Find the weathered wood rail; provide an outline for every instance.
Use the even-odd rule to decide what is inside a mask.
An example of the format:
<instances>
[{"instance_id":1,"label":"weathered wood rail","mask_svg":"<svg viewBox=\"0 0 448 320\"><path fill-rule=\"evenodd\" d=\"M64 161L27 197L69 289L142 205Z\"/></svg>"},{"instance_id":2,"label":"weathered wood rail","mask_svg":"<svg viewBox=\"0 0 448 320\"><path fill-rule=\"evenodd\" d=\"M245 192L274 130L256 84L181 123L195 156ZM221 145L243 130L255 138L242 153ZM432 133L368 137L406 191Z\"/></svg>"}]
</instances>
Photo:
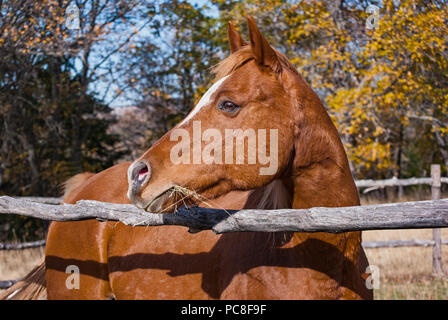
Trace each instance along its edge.
<instances>
[{"instance_id":1,"label":"weathered wood rail","mask_svg":"<svg viewBox=\"0 0 448 320\"><path fill-rule=\"evenodd\" d=\"M188 227L198 230L212 230L217 233L255 231L261 232L293 231L298 232L327 232L336 233L352 231L369 230L427 228L439 228L448 227L448 199L438 200L408 202L337 208L328 208L318 207L306 209L288 209L266 210L249 209L239 210L227 210L197 207L187 208L181 208L174 213L162 214L149 213L132 205L105 203L94 201L80 201L76 204L56 206L3 196L0 200L0 213L7 214L17 214L46 220L59 221L69 221L89 219L120 221L127 225L140 226L175 225Z\"/></svg>"},{"instance_id":2,"label":"weathered wood rail","mask_svg":"<svg viewBox=\"0 0 448 320\"><path fill-rule=\"evenodd\" d=\"M19 243L0 243L0 250L19 250L33 248L44 246L46 242L46 240L40 240L36 241Z\"/></svg>"},{"instance_id":3,"label":"weathered wood rail","mask_svg":"<svg viewBox=\"0 0 448 320\"><path fill-rule=\"evenodd\" d=\"M435 242L436 241L432 240L410 239L412 240L399 240L377 241L369 241L362 244L365 249L384 248L408 247L430 247L435 246ZM448 245L448 240L442 240L441 243L443 245Z\"/></svg>"},{"instance_id":4,"label":"weathered wood rail","mask_svg":"<svg viewBox=\"0 0 448 320\"><path fill-rule=\"evenodd\" d=\"M428 177L416 178L417 177L403 179L399 179L395 177L392 178L381 180L369 180L371 179L363 180L356 180L355 183L358 188L371 187L381 187L379 188L394 186L407 186L423 184L432 185L432 178ZM448 183L448 177L441 177L441 183Z\"/></svg>"},{"instance_id":5,"label":"weathered wood rail","mask_svg":"<svg viewBox=\"0 0 448 320\"><path fill-rule=\"evenodd\" d=\"M58 205L62 204L63 199L58 197L15 197L18 199L27 200L33 202L42 203L47 204Z\"/></svg>"},{"instance_id":6,"label":"weathered wood rail","mask_svg":"<svg viewBox=\"0 0 448 320\"><path fill-rule=\"evenodd\" d=\"M6 289L13 285L15 283L19 281L20 280L1 280L0 283L0 289Z\"/></svg>"},{"instance_id":7,"label":"weathered wood rail","mask_svg":"<svg viewBox=\"0 0 448 320\"><path fill-rule=\"evenodd\" d=\"M69 221L89 219L120 221L126 224L136 226L176 225L188 227L198 230L205 230L210 229L217 233L253 231L264 232L290 231L305 232L331 232L335 233L351 231L367 230L448 227L448 199L428 201L422 201L335 208L286 209L276 210L225 210L196 207L188 208L180 208L176 213L162 214L149 213L132 205L115 204L92 201L80 201L74 205L59 205L38 202L34 199L14 198L5 196L0 198L0 214L16 214L53 221ZM407 246L436 246L435 240L393 240L363 243L364 248L373 248ZM15 250L43 245L45 240L20 244L2 244L0 248L6 250L11 249ZM0 289L7 288L18 280L0 281ZM441 244L448 244L448 241L441 241Z\"/></svg>"}]
</instances>

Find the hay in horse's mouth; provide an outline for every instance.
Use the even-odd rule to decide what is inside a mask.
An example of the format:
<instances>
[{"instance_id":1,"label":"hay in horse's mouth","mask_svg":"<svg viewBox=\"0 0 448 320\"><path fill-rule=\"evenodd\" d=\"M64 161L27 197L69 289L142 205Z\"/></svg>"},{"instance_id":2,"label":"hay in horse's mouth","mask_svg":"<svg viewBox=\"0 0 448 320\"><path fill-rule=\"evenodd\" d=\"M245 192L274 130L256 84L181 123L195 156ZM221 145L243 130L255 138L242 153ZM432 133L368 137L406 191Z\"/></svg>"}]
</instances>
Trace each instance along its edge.
<instances>
[{"instance_id":1,"label":"hay in horse's mouth","mask_svg":"<svg viewBox=\"0 0 448 320\"><path fill-rule=\"evenodd\" d=\"M207 205L208 207L212 207L200 194L195 191L185 187L177 185L173 185L173 186L160 193L160 194L153 198L151 202L146 206L145 211L150 211L156 213L171 213L176 211L178 207L180 207L183 205L188 205L187 201L192 201L195 203L199 202L199 203ZM166 208L162 209L163 203L158 206L157 210L152 210L151 207L158 202L162 201L163 202L168 199L174 197L174 202Z\"/></svg>"}]
</instances>

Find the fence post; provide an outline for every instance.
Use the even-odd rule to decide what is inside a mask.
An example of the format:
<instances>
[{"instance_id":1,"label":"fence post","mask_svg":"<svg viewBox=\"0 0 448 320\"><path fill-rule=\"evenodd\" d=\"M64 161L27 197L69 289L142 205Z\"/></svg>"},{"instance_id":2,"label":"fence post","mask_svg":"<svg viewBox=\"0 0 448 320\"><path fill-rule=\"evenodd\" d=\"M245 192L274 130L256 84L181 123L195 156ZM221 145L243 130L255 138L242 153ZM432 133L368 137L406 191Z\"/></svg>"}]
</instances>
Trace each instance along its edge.
<instances>
[{"instance_id":1,"label":"fence post","mask_svg":"<svg viewBox=\"0 0 448 320\"><path fill-rule=\"evenodd\" d=\"M433 229L433 238L434 242L433 253L433 274L437 276L442 276L443 274L442 258L441 245L441 229L437 228L438 229ZM431 164L431 176L432 180L431 187L431 192L432 200L439 200L441 192L441 168L439 164Z\"/></svg>"}]
</instances>

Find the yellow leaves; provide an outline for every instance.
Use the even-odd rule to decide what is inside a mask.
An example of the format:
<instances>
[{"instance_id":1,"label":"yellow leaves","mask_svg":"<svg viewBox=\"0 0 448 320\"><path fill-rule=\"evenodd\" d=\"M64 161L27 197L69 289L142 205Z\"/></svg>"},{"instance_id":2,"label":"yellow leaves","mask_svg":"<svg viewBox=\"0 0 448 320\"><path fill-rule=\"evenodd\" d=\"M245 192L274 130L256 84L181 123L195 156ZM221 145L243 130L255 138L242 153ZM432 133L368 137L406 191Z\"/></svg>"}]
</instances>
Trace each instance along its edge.
<instances>
[{"instance_id":1,"label":"yellow leaves","mask_svg":"<svg viewBox=\"0 0 448 320\"><path fill-rule=\"evenodd\" d=\"M360 165L368 169L375 167L375 169L386 169L391 166L390 153L390 144L382 144L378 142L369 139L365 143L356 147L350 146L348 155L350 160L356 165Z\"/></svg>"},{"instance_id":2,"label":"yellow leaves","mask_svg":"<svg viewBox=\"0 0 448 320\"><path fill-rule=\"evenodd\" d=\"M385 94L383 98L384 102L384 103L389 104L393 104L395 101L395 94L391 92L389 92Z\"/></svg>"},{"instance_id":3,"label":"yellow leaves","mask_svg":"<svg viewBox=\"0 0 448 320\"><path fill-rule=\"evenodd\" d=\"M382 127L378 126L379 127L376 127L374 134L374 136L379 136L383 134L384 133L384 129Z\"/></svg>"},{"instance_id":4,"label":"yellow leaves","mask_svg":"<svg viewBox=\"0 0 448 320\"><path fill-rule=\"evenodd\" d=\"M152 90L151 93L153 96L160 97L164 99L170 99L171 97L171 95L167 93L160 90Z\"/></svg>"},{"instance_id":5,"label":"yellow leaves","mask_svg":"<svg viewBox=\"0 0 448 320\"><path fill-rule=\"evenodd\" d=\"M330 59L330 61L344 61L343 71L351 70L357 77L358 83L351 87L336 88L336 92L329 95L326 101L342 133L356 137L357 144L350 156L359 168L374 166L384 167L391 161L387 160L390 146L379 138L388 131L396 132L398 125L409 125L410 119L402 114L407 109L413 110L429 103L439 106L444 106L444 114L448 114L448 106L442 97L448 97L448 88L435 85L438 76L433 77L432 72L446 73L448 58L440 53L448 46L446 36L448 29L442 22L446 20L446 8L424 11L415 11L409 1L402 1L405 5L396 10L386 3L382 11L381 25L368 39L364 47L357 48L355 57L349 49L343 53L347 59L338 59L331 51L331 42L326 51L317 49L313 59ZM353 68L349 61L354 61L358 68ZM344 35L339 39L346 40ZM320 85L325 89L328 85ZM428 114L434 112L427 109Z\"/></svg>"},{"instance_id":6,"label":"yellow leaves","mask_svg":"<svg viewBox=\"0 0 448 320\"><path fill-rule=\"evenodd\" d=\"M404 126L408 126L410 124L409 120L410 120L408 116L402 116L400 120L401 120L401 124Z\"/></svg>"}]
</instances>

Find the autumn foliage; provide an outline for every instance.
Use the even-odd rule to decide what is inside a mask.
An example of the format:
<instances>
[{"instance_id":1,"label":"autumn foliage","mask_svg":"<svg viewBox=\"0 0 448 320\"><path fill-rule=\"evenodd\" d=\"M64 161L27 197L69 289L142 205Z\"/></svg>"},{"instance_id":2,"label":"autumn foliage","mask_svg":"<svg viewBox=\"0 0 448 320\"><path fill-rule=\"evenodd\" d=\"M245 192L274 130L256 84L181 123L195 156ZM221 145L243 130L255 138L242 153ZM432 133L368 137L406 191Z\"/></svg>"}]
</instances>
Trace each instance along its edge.
<instances>
[{"instance_id":1,"label":"autumn foliage","mask_svg":"<svg viewBox=\"0 0 448 320\"><path fill-rule=\"evenodd\" d=\"M270 42L289 57L301 74L318 94L335 122L347 151L355 178L378 178L427 176L430 163L441 163L445 174L448 162L448 1L386 0L379 3L373 1L315 0L293 1L276 0L148 1L95 0L63 1L50 0L36 1L13 0L0 2L0 193L14 195L59 195L59 184L74 174L83 171L99 171L121 160L131 160L148 147L187 114L212 82L210 68L229 54L225 25L230 20L242 34L246 34L245 15L252 15ZM75 3L79 10L79 29L71 29L67 24L67 8ZM111 111L123 105L134 106L122 112Z\"/></svg>"}]
</instances>

